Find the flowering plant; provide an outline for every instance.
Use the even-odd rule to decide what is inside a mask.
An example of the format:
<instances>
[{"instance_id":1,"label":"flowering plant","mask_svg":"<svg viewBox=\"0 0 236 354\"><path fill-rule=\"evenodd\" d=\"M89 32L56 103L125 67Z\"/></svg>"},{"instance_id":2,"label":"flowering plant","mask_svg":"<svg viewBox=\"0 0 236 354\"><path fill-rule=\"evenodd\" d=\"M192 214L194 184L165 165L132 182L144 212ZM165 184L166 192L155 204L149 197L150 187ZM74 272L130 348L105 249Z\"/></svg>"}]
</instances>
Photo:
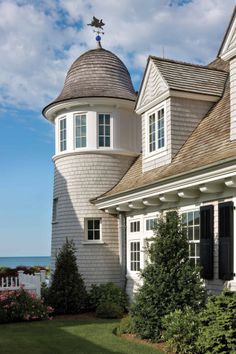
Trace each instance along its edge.
<instances>
[{"instance_id":1,"label":"flowering plant","mask_svg":"<svg viewBox=\"0 0 236 354\"><path fill-rule=\"evenodd\" d=\"M0 323L14 322L21 321L43 320L50 319L50 316L53 311L53 308L46 306L42 300L36 297L35 293L31 293L27 291L22 287L18 290L14 291L4 291L0 293Z\"/></svg>"}]
</instances>

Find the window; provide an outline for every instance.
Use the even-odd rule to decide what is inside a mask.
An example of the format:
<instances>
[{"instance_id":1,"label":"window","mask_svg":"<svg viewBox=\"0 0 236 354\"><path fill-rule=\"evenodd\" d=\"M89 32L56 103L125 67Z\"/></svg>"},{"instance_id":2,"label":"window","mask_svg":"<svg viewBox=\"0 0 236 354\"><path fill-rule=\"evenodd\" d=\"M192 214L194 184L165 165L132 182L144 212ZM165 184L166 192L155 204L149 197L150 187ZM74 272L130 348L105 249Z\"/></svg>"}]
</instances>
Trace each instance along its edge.
<instances>
[{"instance_id":1,"label":"window","mask_svg":"<svg viewBox=\"0 0 236 354\"><path fill-rule=\"evenodd\" d=\"M130 222L130 232L139 232L140 230L140 221L133 221L135 222Z\"/></svg>"},{"instance_id":2,"label":"window","mask_svg":"<svg viewBox=\"0 0 236 354\"><path fill-rule=\"evenodd\" d=\"M184 229L186 230L189 244L189 257L191 260L195 265L199 264L200 260L200 234L199 229L200 223L200 219L199 215L200 215L199 211L190 211L192 212L187 212L182 214L182 224Z\"/></svg>"},{"instance_id":3,"label":"window","mask_svg":"<svg viewBox=\"0 0 236 354\"><path fill-rule=\"evenodd\" d=\"M130 242L130 270L133 271L140 271L140 242Z\"/></svg>"},{"instance_id":4,"label":"window","mask_svg":"<svg viewBox=\"0 0 236 354\"><path fill-rule=\"evenodd\" d=\"M152 152L162 148L165 146L165 138L164 117L164 108L163 108L149 116L148 124L149 128L148 134L149 138L149 152Z\"/></svg>"},{"instance_id":5,"label":"window","mask_svg":"<svg viewBox=\"0 0 236 354\"><path fill-rule=\"evenodd\" d=\"M157 221L157 218L153 218L151 219L147 219L146 222L146 231L150 231L154 229L156 225Z\"/></svg>"},{"instance_id":6,"label":"window","mask_svg":"<svg viewBox=\"0 0 236 354\"><path fill-rule=\"evenodd\" d=\"M56 222L57 221L57 217L58 203L58 198L54 198L53 201L53 205L52 218L52 222Z\"/></svg>"},{"instance_id":7,"label":"window","mask_svg":"<svg viewBox=\"0 0 236 354\"><path fill-rule=\"evenodd\" d=\"M75 136L76 144L76 148L81 148L86 147L86 115L84 114L80 115L76 115L75 118L75 122L76 138Z\"/></svg>"},{"instance_id":8,"label":"window","mask_svg":"<svg viewBox=\"0 0 236 354\"><path fill-rule=\"evenodd\" d=\"M110 147L110 115L108 114L99 114L99 147Z\"/></svg>"},{"instance_id":9,"label":"window","mask_svg":"<svg viewBox=\"0 0 236 354\"><path fill-rule=\"evenodd\" d=\"M60 151L65 151L67 148L67 139L66 134L67 136L66 128L67 130L66 123L66 118L64 118L59 120L59 130L60 138L59 136L60 147Z\"/></svg>"},{"instance_id":10,"label":"window","mask_svg":"<svg viewBox=\"0 0 236 354\"><path fill-rule=\"evenodd\" d=\"M101 236L101 219L87 219L86 222L86 232L87 240L92 241L96 241L100 240Z\"/></svg>"}]
</instances>

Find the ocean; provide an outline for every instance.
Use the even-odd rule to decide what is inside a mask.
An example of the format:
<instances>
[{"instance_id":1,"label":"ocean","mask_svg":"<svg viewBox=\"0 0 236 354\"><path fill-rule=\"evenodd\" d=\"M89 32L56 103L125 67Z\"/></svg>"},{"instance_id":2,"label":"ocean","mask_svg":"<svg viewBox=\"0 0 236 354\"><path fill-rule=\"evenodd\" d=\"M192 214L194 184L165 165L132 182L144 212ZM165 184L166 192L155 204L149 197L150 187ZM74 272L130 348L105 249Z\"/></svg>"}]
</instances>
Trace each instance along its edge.
<instances>
[{"instance_id":1,"label":"ocean","mask_svg":"<svg viewBox=\"0 0 236 354\"><path fill-rule=\"evenodd\" d=\"M50 256L31 256L27 257L0 257L0 267L5 267L14 268L18 266L50 266Z\"/></svg>"}]
</instances>

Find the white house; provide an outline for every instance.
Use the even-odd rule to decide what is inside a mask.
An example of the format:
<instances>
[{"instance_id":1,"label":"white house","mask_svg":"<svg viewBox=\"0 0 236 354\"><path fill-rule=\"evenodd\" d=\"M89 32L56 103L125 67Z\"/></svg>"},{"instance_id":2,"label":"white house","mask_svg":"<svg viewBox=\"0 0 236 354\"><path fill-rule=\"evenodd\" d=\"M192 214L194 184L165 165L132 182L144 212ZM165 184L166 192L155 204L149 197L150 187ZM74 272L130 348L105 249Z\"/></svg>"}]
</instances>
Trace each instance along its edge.
<instances>
[{"instance_id":1,"label":"white house","mask_svg":"<svg viewBox=\"0 0 236 354\"><path fill-rule=\"evenodd\" d=\"M149 56L138 97L134 91L128 70L118 57L100 46L83 54L73 64L68 72L62 92L57 99L44 108L43 115L55 125L56 152L54 157L55 169L52 232L52 263L56 253L67 237L73 239L77 248L78 265L87 285L111 281L126 287L127 291L131 296L139 282L139 271L145 264L145 246L152 235L152 228L159 213L166 210L176 208L184 217L184 226L188 232L190 257L195 264L201 263L207 287L214 292L226 286L236 290L236 80L236 13L235 9L216 59L208 65L198 65Z\"/></svg>"}]
</instances>

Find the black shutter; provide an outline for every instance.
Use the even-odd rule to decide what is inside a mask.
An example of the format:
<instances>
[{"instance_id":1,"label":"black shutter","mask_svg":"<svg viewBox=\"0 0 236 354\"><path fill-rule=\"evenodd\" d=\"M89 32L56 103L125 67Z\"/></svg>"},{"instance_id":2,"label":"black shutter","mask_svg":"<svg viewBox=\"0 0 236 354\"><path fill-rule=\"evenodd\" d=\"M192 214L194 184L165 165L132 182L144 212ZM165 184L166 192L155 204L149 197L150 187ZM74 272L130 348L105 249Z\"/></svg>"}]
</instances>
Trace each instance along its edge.
<instances>
[{"instance_id":1,"label":"black shutter","mask_svg":"<svg viewBox=\"0 0 236 354\"><path fill-rule=\"evenodd\" d=\"M214 247L213 249L214 243L214 209L213 205L208 205L200 208L200 264L202 267L201 276L205 279L213 279L213 255Z\"/></svg>"},{"instance_id":2,"label":"black shutter","mask_svg":"<svg viewBox=\"0 0 236 354\"><path fill-rule=\"evenodd\" d=\"M233 202L219 203L219 278L223 280L229 280L233 279L233 210L234 210L233 206Z\"/></svg>"}]
</instances>

